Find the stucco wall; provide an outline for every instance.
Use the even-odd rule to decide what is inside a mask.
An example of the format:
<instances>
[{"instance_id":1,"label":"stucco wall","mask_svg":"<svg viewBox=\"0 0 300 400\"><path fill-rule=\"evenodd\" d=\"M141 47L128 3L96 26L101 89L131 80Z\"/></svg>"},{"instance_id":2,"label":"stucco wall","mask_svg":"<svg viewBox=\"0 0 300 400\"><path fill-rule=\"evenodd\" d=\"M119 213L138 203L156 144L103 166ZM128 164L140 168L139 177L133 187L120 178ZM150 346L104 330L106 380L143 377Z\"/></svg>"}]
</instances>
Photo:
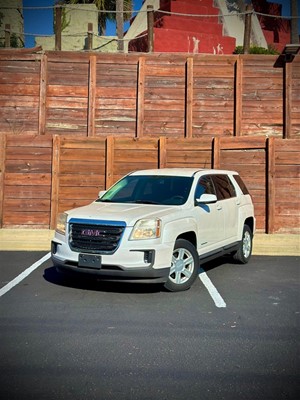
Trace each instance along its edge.
<instances>
[{"instance_id":1,"label":"stucco wall","mask_svg":"<svg viewBox=\"0 0 300 400\"><path fill-rule=\"evenodd\" d=\"M98 32L98 14L97 7L93 4L91 5L85 4L75 5L66 6L65 10L65 20L67 25L62 32L62 50L73 51L83 50L87 49L87 40L88 24L92 22L93 28L92 30L93 34L93 49L102 52L113 52L117 51L117 43L115 36L107 37L101 37L97 36ZM37 46L42 46L43 50L55 50L55 36L53 35L48 37L40 36L35 36L35 42Z\"/></svg>"},{"instance_id":2,"label":"stucco wall","mask_svg":"<svg viewBox=\"0 0 300 400\"><path fill-rule=\"evenodd\" d=\"M148 5L152 5L154 10L158 10L160 7L160 0L146 0L143 4L141 8L139 13L136 16L131 25L124 36L124 51L127 52L128 50L128 44L130 40L134 38L141 33L147 30L147 7Z\"/></svg>"},{"instance_id":3,"label":"stucco wall","mask_svg":"<svg viewBox=\"0 0 300 400\"><path fill-rule=\"evenodd\" d=\"M243 46L244 34L244 18L235 14L245 11L245 2L238 0L214 0L215 6L219 8L223 16L221 19L222 25L223 23L224 34L236 38L236 46ZM251 44L256 45L262 47L267 48L267 43L264 36L256 14L252 14Z\"/></svg>"},{"instance_id":4,"label":"stucco wall","mask_svg":"<svg viewBox=\"0 0 300 400\"><path fill-rule=\"evenodd\" d=\"M5 39L5 24L10 24L11 34L14 33L19 39L19 46L23 47L24 41L24 37L23 32L24 34L23 13L23 0L0 0L0 11L3 16L2 22L0 28L0 43L3 44ZM12 9L5 9L6 6Z\"/></svg>"}]
</instances>

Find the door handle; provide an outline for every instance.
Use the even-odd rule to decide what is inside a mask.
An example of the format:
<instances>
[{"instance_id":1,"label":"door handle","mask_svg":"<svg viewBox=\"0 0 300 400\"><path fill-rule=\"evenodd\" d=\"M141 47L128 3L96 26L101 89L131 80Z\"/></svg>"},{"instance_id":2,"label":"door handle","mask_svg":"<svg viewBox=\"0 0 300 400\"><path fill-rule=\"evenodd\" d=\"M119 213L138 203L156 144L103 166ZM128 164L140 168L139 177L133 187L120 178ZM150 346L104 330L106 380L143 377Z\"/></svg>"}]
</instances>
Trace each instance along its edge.
<instances>
[{"instance_id":1,"label":"door handle","mask_svg":"<svg viewBox=\"0 0 300 400\"><path fill-rule=\"evenodd\" d=\"M218 211L222 210L222 206L220 205L219 204L216 208L218 209L216 210L220 210Z\"/></svg>"}]
</instances>

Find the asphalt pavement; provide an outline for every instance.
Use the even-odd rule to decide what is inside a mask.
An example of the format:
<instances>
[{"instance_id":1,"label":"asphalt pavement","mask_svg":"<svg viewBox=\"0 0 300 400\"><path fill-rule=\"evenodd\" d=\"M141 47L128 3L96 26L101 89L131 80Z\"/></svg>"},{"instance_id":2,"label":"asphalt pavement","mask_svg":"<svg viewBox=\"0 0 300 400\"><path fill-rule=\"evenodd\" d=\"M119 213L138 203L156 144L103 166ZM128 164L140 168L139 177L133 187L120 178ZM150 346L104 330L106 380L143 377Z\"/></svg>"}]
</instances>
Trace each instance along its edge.
<instances>
[{"instance_id":1,"label":"asphalt pavement","mask_svg":"<svg viewBox=\"0 0 300 400\"><path fill-rule=\"evenodd\" d=\"M249 264L239 266L226 257L204 265L199 278L189 291L169 294L160 286L105 283L81 280L64 280L53 267L47 251L1 251L0 259L0 399L75 400L79 399L104 400L181 400L185 399L210 400L297 400L300 392L299 316L300 312L299 283L299 257L252 256Z\"/></svg>"}]
</instances>

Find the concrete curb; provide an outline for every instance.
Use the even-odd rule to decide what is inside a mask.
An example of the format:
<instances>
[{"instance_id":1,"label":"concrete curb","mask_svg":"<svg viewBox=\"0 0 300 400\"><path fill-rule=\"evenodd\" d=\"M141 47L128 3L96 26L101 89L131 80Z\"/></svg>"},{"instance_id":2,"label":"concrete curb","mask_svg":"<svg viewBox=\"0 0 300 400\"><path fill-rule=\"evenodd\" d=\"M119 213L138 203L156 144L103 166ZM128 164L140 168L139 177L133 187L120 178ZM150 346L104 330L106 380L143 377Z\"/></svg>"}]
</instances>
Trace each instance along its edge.
<instances>
[{"instance_id":1,"label":"concrete curb","mask_svg":"<svg viewBox=\"0 0 300 400\"><path fill-rule=\"evenodd\" d=\"M253 245L253 254L256 255L286 256L300 256L300 235L294 234L274 234L270 235L266 234L256 234L254 238Z\"/></svg>"},{"instance_id":2,"label":"concrete curb","mask_svg":"<svg viewBox=\"0 0 300 400\"><path fill-rule=\"evenodd\" d=\"M54 235L54 230L42 229L0 229L0 251L50 251L51 247L51 240Z\"/></svg>"},{"instance_id":3,"label":"concrete curb","mask_svg":"<svg viewBox=\"0 0 300 400\"><path fill-rule=\"evenodd\" d=\"M0 251L50 251L51 245L51 240L54 235L54 231L45 229L41 230L37 229L0 229ZM254 238L253 249L253 255L289 256L300 256L300 235L275 234L271 235L257 233Z\"/></svg>"}]
</instances>

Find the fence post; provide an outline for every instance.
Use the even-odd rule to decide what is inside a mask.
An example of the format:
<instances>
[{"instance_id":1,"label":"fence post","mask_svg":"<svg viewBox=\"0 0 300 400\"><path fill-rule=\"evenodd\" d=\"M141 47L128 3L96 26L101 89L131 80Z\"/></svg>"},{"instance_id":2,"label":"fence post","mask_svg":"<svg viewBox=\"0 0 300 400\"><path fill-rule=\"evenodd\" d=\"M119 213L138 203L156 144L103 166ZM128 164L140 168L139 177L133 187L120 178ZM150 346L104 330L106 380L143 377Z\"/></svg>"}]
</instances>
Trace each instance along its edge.
<instances>
[{"instance_id":1,"label":"fence post","mask_svg":"<svg viewBox=\"0 0 300 400\"><path fill-rule=\"evenodd\" d=\"M191 57L187 58L186 69L186 107L185 128L185 137L190 138L193 136L193 59L194 58Z\"/></svg>"},{"instance_id":2,"label":"fence post","mask_svg":"<svg viewBox=\"0 0 300 400\"><path fill-rule=\"evenodd\" d=\"M154 46L154 10L152 5L148 5L147 8L147 20L148 38L148 51L149 53L153 52Z\"/></svg>"},{"instance_id":3,"label":"fence post","mask_svg":"<svg viewBox=\"0 0 300 400\"><path fill-rule=\"evenodd\" d=\"M50 229L55 229L56 221L59 207L58 206L59 181L60 152L61 142L61 135L54 135L52 143L52 169L51 192L51 199L50 222Z\"/></svg>"},{"instance_id":4,"label":"fence post","mask_svg":"<svg viewBox=\"0 0 300 400\"><path fill-rule=\"evenodd\" d=\"M212 168L217 169L221 168L220 167L220 157L221 143L220 145L221 138L219 137L215 137L213 138L212 147Z\"/></svg>"},{"instance_id":5,"label":"fence post","mask_svg":"<svg viewBox=\"0 0 300 400\"><path fill-rule=\"evenodd\" d=\"M6 134L2 134L1 136L0 134L0 228L2 228L3 224L3 215L4 195L4 179L5 169L6 149Z\"/></svg>"},{"instance_id":6,"label":"fence post","mask_svg":"<svg viewBox=\"0 0 300 400\"><path fill-rule=\"evenodd\" d=\"M87 50L92 50L93 46L93 25L92 23L88 23L87 41Z\"/></svg>"},{"instance_id":7,"label":"fence post","mask_svg":"<svg viewBox=\"0 0 300 400\"><path fill-rule=\"evenodd\" d=\"M5 24L5 48L9 48L10 46L11 39L11 35L10 24Z\"/></svg>"},{"instance_id":8,"label":"fence post","mask_svg":"<svg viewBox=\"0 0 300 400\"><path fill-rule=\"evenodd\" d=\"M88 119L87 136L90 137L95 135L95 120L96 98L96 70L97 60L95 55L91 55L89 61L89 79L88 84L89 88L88 93Z\"/></svg>"},{"instance_id":9,"label":"fence post","mask_svg":"<svg viewBox=\"0 0 300 400\"><path fill-rule=\"evenodd\" d=\"M234 136L241 136L242 117L243 103L243 98L242 94L243 88L243 67L244 63L243 56L237 56L237 58L235 66L235 94L234 109L235 107L234 114Z\"/></svg>"},{"instance_id":10,"label":"fence post","mask_svg":"<svg viewBox=\"0 0 300 400\"><path fill-rule=\"evenodd\" d=\"M145 81L145 57L140 57L138 61L138 78L137 99L137 112L136 133L136 137L138 138L142 136L143 136L144 126L144 95L145 87L144 89Z\"/></svg>"},{"instance_id":11,"label":"fence post","mask_svg":"<svg viewBox=\"0 0 300 400\"><path fill-rule=\"evenodd\" d=\"M62 7L60 6L56 6L55 11L55 49L56 51L60 51L62 47L61 43L62 27Z\"/></svg>"},{"instance_id":12,"label":"fence post","mask_svg":"<svg viewBox=\"0 0 300 400\"><path fill-rule=\"evenodd\" d=\"M113 184L114 178L114 172L113 168L114 164L114 144L115 138L112 136L108 136L106 139L106 144L105 171L105 189L107 189Z\"/></svg>"},{"instance_id":13,"label":"fence post","mask_svg":"<svg viewBox=\"0 0 300 400\"><path fill-rule=\"evenodd\" d=\"M274 233L275 229L274 223L275 219L275 137L267 138L266 146L267 154L267 166L266 171L267 169L266 184L266 233L270 234Z\"/></svg>"},{"instance_id":14,"label":"fence post","mask_svg":"<svg viewBox=\"0 0 300 400\"><path fill-rule=\"evenodd\" d=\"M166 165L166 137L160 137L158 143L158 153L159 151L158 157L159 163L158 168L164 168Z\"/></svg>"},{"instance_id":15,"label":"fence post","mask_svg":"<svg viewBox=\"0 0 300 400\"><path fill-rule=\"evenodd\" d=\"M45 133L46 121L46 109L47 87L47 63L48 59L46 54L43 54L41 58L40 65L40 80L39 101L39 109L38 130L38 134L40 135L44 135Z\"/></svg>"},{"instance_id":16,"label":"fence post","mask_svg":"<svg viewBox=\"0 0 300 400\"><path fill-rule=\"evenodd\" d=\"M250 49L251 31L251 21L253 8L252 4L247 4L246 8L245 23L244 37L243 48L243 52L244 54L248 54Z\"/></svg>"},{"instance_id":17,"label":"fence post","mask_svg":"<svg viewBox=\"0 0 300 400\"><path fill-rule=\"evenodd\" d=\"M288 63L284 62L284 68L283 72L284 74L283 78L284 82L284 91L283 118L284 118L283 123L283 138L285 139L289 139L291 135L291 129L292 125L291 121L292 93L292 71L293 63Z\"/></svg>"}]
</instances>

